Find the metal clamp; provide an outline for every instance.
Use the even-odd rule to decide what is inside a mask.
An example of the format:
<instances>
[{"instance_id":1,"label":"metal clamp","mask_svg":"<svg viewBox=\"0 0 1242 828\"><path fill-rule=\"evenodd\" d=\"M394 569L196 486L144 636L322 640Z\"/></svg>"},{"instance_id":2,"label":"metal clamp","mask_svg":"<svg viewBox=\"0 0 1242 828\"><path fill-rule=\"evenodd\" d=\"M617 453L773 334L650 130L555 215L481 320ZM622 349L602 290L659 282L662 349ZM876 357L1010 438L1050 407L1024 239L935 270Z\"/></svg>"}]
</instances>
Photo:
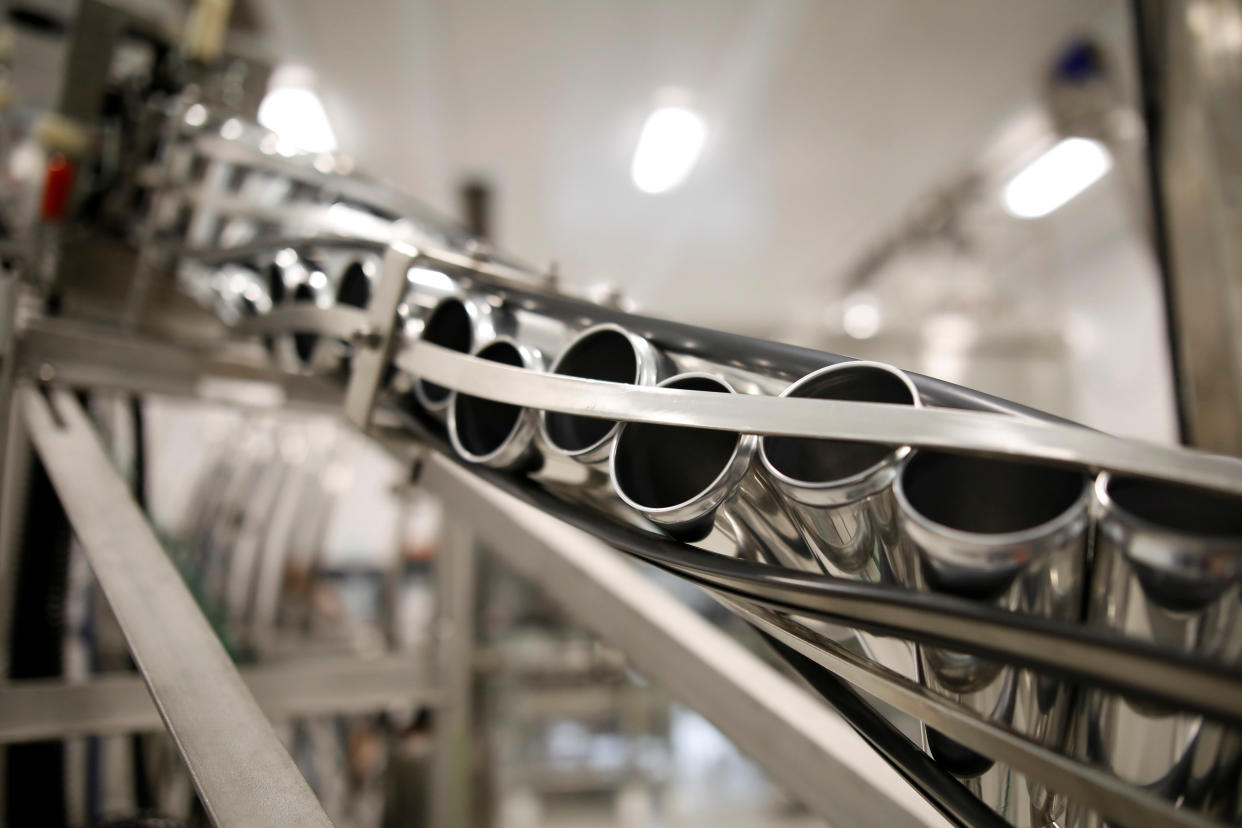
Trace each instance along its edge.
<instances>
[{"instance_id":1,"label":"metal clamp","mask_svg":"<svg viewBox=\"0 0 1242 828\"><path fill-rule=\"evenodd\" d=\"M376 400L393 347L398 307L404 295L407 282L407 272L419 255L419 251L411 243L396 240L387 248L381 266L377 288L374 292L367 311L365 327L356 332L354 339L356 344L349 384L346 391L344 406L346 417L364 431L370 426Z\"/></svg>"}]
</instances>

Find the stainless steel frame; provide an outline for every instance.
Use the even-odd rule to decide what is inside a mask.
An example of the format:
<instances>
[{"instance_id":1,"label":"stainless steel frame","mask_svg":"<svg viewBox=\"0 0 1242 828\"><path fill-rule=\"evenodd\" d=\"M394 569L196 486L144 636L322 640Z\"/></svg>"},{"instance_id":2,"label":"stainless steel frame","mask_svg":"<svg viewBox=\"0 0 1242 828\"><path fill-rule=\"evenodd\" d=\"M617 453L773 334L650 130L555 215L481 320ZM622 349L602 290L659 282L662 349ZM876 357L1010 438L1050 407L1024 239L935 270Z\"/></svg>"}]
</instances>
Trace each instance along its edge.
<instances>
[{"instance_id":1,"label":"stainless steel frame","mask_svg":"<svg viewBox=\"0 0 1242 828\"><path fill-rule=\"evenodd\" d=\"M22 387L15 392L29 435L57 491L94 572L120 624L157 708L188 766L203 805L216 824L232 826L287 824L327 826L331 823L256 702L110 462L81 406L68 391L53 391L48 399L33 387Z\"/></svg>"},{"instance_id":2,"label":"stainless steel frame","mask_svg":"<svg viewBox=\"0 0 1242 828\"><path fill-rule=\"evenodd\" d=\"M940 819L880 757L850 740L842 721L636 573L598 540L556 521L554 514L702 586L771 637L897 707L928 725L1106 818L1124 824L1207 825L1202 813L1173 804L948 698L852 655L820 633L825 621L950 649L1032 671L1234 723L1242 722L1242 674L1225 664L1075 627L1072 619L1025 618L966 597L923 594L717 557L661 535L603 519L607 505L584 516L527 478L466 471L434 454L425 475L457 514L437 566L440 598L433 671L438 685L435 821L440 826L471 824L475 805L471 792L474 583L479 550L492 549L629 652L637 667L695 705L820 814L853 824L906 824ZM910 376L927 408L628 386L525 371L454 353L426 342L401 343L409 266L429 262L448 272L454 288L477 292L497 308L537 316L565 330L619 326L662 358L762 376L756 390L842 361L841 356L786 350L573 301L528 268L487 260L488 250L396 193L360 177L319 171L309 155L278 159L239 129L212 134L226 114L213 106L211 127L199 129L176 116L167 123L168 168L155 175L156 200L189 212L189 241L167 235L175 222L148 221L131 303L137 308L157 265L177 259L181 285L242 333L278 333L277 353L299 341L333 345L286 359L291 372L349 375L344 394L327 384L306 390L374 434L382 388L395 363L416 381L527 409L624 423L650 423L757 435L864 442L1036 461L1091 472L1123 473L1242 496L1242 462L1116 438L924 377ZM326 818L126 491L67 386L98 385L205 395L228 375L226 397L243 404L289 403L290 383L255 359L219 359L212 344L186 356L178 347L116 338L97 353L75 341L84 333L36 321L9 350L0 387L7 399L14 373L24 378L17 399L28 430L209 812L220 824L325 823ZM247 306L218 276L233 274L264 295L258 269L282 236L308 262L325 244L385 255L365 309ZM1214 100L1237 85L1237 44L1214 43L1210 35L1242 28L1242 14L1233 0L1181 0L1169 6L1181 27L1168 52L1183 70L1195 58L1209 105L1195 107L1211 136L1181 135L1173 149L1207 145L1215 158L1237 108ZM1238 211L1204 200L1204 221L1169 222L1174 270L1186 277L1170 291L1189 312L1211 295L1236 323L1239 292L1215 289L1237 250L1187 258L1204 228L1230 225ZM1204 363L1231 370L1216 396L1192 388L1212 415L1192 424L1200 441L1230 449L1237 423L1221 425L1237 397L1238 349L1221 346L1217 325L1212 336L1185 348L1191 381L1202 381ZM88 692L106 708L111 692L133 703L135 683L104 678L85 689L59 686L0 687L14 709ZM12 485L19 462L6 464L0 508L0 568L21 497ZM257 534L230 553L233 595L249 594ZM62 108L87 122L98 108L98 79L87 79ZM386 444L411 458L409 431L446 453L436 430L422 431L414 416ZM288 182L268 200L233 185L234 173ZM104 47L75 46L69 76L100 64ZM106 728L151 714L145 707L68 726ZM173 160L204 161L201 182L173 175ZM4 432L14 460L22 459L22 417ZM118 24L97 0L86 14L114 35ZM280 559L271 559L259 579L266 590L278 580ZM1190 174L1188 192L1229 199ZM278 468L263 489L274 497L289 478ZM189 89L171 110L178 114L199 94ZM942 796L919 784L949 814ZM350 703L378 702L364 691ZM328 302L324 292L299 298Z\"/></svg>"},{"instance_id":3,"label":"stainless steel frame","mask_svg":"<svg viewBox=\"0 0 1242 828\"><path fill-rule=\"evenodd\" d=\"M857 826L942 825L945 820L915 793L883 759L826 706L652 582L602 542L486 484L443 457L430 457L422 481L443 497L451 515L472 528L481 543L519 573L538 584L585 625L623 650L644 675L662 685L674 696L706 717L801 801L833 824Z\"/></svg>"},{"instance_id":4,"label":"stainless steel frame","mask_svg":"<svg viewBox=\"0 0 1242 828\"><path fill-rule=\"evenodd\" d=\"M264 713L274 720L325 713L337 714L367 712L394 706L438 703L438 691L427 682L433 673L427 654L406 653L369 658L352 655L303 656L240 669L241 677ZM59 680L28 680L0 685L0 744L106 734L161 730L164 724L142 678L131 674L103 675L75 684Z\"/></svg>"},{"instance_id":5,"label":"stainless steel frame","mask_svg":"<svg viewBox=\"0 0 1242 828\"><path fill-rule=\"evenodd\" d=\"M442 600L433 668L422 655L390 655L374 662L341 657L251 668L239 674L221 653L205 657L206 641L143 662L147 671L165 673L165 658L176 662L178 682L148 679L161 701L152 707L133 677L104 677L76 686L47 682L0 685L0 742L82 734L151 729L157 707L167 722L177 722L181 749L195 748L196 780L217 804L212 815L222 825L271 823L255 816L264 803L284 807L287 801L271 795L271 786L293 788L300 806L324 823L278 741L266 743L276 768L259 768L255 759L229 765L248 768L246 781L228 777L215 743L203 754L201 747L210 717L227 715L235 729L271 734L263 714L280 717L302 713L375 709L392 702L436 705L435 825L464 825L472 806L469 787L472 561L478 543L551 593L590 628L623 648L642 672L707 717L797 797L831 822L855 825L939 825L945 822L886 762L827 707L685 607L598 540L522 504L435 456L430 459L422 482L445 497L454 512L467 514L447 541L439 587ZM189 596L105 458L80 409L67 392L52 390L50 399L26 383L16 390L62 498L87 547L103 548L105 570L130 572L127 555L138 549L144 569L157 554L163 560L149 569L176 581L159 580L169 597L153 605L138 578L108 592L110 603L132 603L130 626L152 627L133 644L136 653L204 624ZM144 353L144 342L47 320L25 332L18 373L28 378L39 373L78 385L169 393L253 405L307 404L317 410L340 405L340 392L312 378L291 378L275 386L277 377L248 363L166 343ZM124 515L124 529L103 521L94 487L109 479L108 511ZM230 692L213 692L207 708L199 709L202 688L217 687L217 678L185 679L223 671ZM383 444L404 458L419 455L417 445L376 433ZM179 620L155 625L146 614L157 611ZM153 360L158 370L144 374L139 367Z\"/></svg>"}]
</instances>

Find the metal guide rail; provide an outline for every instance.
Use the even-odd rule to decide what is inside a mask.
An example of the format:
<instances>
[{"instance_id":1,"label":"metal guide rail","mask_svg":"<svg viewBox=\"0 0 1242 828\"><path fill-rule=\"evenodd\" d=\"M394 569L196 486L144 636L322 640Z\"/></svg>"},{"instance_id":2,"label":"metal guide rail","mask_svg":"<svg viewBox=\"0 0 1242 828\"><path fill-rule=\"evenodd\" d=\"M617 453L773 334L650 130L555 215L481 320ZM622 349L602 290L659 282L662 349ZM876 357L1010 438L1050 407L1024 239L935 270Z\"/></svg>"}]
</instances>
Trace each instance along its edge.
<instances>
[{"instance_id":1,"label":"metal guide rail","mask_svg":"<svg viewBox=\"0 0 1242 828\"><path fill-rule=\"evenodd\" d=\"M26 429L58 492L94 572L118 620L156 706L188 767L203 806L215 823L225 825L270 825L273 818L290 825L331 825L328 818L244 682L110 462L81 406L69 391L54 391L50 398L27 386L15 391Z\"/></svg>"},{"instance_id":2,"label":"metal guide rail","mask_svg":"<svg viewBox=\"0 0 1242 828\"><path fill-rule=\"evenodd\" d=\"M346 416L364 428L395 427L469 467L476 475L632 554L702 585L783 647L922 720L930 770L909 756L889 755L922 792L959 824L987 821L948 804L962 788L990 814L1014 825L1209 824L1242 818L1239 784L1242 751L1242 460L1109 436L1018 405L901 369L644 317L561 295L550 279L487 257L441 230L366 205L365 193L342 200L331 176L302 175L316 187L275 191L268 200L243 198L247 177L278 178L289 163L214 137L195 145L210 164L241 171L239 193L185 180L160 196L189 211L189 236L177 236L167 222L160 242L176 251L179 282L243 336L260 338L277 368L343 381ZM833 639L825 622L852 630Z\"/></svg>"}]
</instances>

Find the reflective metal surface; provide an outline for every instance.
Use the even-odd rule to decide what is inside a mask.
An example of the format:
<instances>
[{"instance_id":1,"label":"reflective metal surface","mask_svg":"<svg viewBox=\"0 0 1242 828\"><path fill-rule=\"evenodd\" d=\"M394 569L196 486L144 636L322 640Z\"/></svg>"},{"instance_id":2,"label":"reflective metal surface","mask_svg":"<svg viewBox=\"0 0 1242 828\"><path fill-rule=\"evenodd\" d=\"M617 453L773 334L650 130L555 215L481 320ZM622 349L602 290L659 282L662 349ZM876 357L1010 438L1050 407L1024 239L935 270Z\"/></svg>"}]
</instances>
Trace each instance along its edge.
<instances>
[{"instance_id":1,"label":"reflective metal surface","mask_svg":"<svg viewBox=\"0 0 1242 828\"><path fill-rule=\"evenodd\" d=\"M870 404L844 401L719 394L625 385L555 374L538 375L418 343L407 343L395 356L398 365L413 373L481 397L589 418L682 425L733 431L933 448L1118 471L1242 496L1242 460L1113 436L1079 427L980 412Z\"/></svg>"},{"instance_id":2,"label":"reflective metal surface","mask_svg":"<svg viewBox=\"0 0 1242 828\"><path fill-rule=\"evenodd\" d=\"M541 455L535 444L538 428L538 413L532 409L519 407L454 392L448 404L448 434L457 453L469 462L485 464L492 467L526 472L536 470L542 463ZM475 355L480 358L534 371L541 369L542 357L538 352L524 346L509 336L500 336L478 350Z\"/></svg>"},{"instance_id":3,"label":"reflective metal surface","mask_svg":"<svg viewBox=\"0 0 1242 828\"><path fill-rule=\"evenodd\" d=\"M734 554L746 560L820 570L800 539L785 507L761 475L754 458L758 442L757 436L675 426L634 423L623 425L616 436L610 462L610 475L615 493L628 506L672 536L688 542L704 541L714 529L722 532ZM690 372L661 381L658 387L730 394L737 392L725 379L709 373Z\"/></svg>"},{"instance_id":4,"label":"reflective metal surface","mask_svg":"<svg viewBox=\"0 0 1242 828\"><path fill-rule=\"evenodd\" d=\"M216 824L234 826L285 824L330 826L328 818L239 675L187 587L114 469L83 410L70 392L57 391L50 401L28 386L19 391L22 411L32 440L48 472L103 591L111 605L153 699L189 769L206 811Z\"/></svg>"},{"instance_id":5,"label":"reflective metal surface","mask_svg":"<svg viewBox=\"0 0 1242 828\"><path fill-rule=\"evenodd\" d=\"M1086 623L1176 649L1235 664L1242 661L1242 502L1149 482L1101 474L1094 484L1094 507L1097 511L1094 562ZM1208 719L1089 688L1079 703L1074 754L1150 791L1222 819L1237 818L1242 762L1242 731ZM1099 825L1098 817L1074 807L1070 825Z\"/></svg>"},{"instance_id":6,"label":"reflective metal surface","mask_svg":"<svg viewBox=\"0 0 1242 828\"><path fill-rule=\"evenodd\" d=\"M556 358L548 373L559 377L578 377L618 385L651 386L672 371L666 358L644 339L610 322L586 329L570 342ZM549 447L584 464L601 465L608 460L620 424L589 416L571 416L557 407L535 405L543 410L540 415L541 434Z\"/></svg>"},{"instance_id":7,"label":"reflective metal surface","mask_svg":"<svg viewBox=\"0 0 1242 828\"><path fill-rule=\"evenodd\" d=\"M496 335L487 306L465 296L456 296L443 299L435 306L427 317L422 331L420 340L462 353L472 353ZM443 416L449 407L452 389L432 382L415 373L414 394L420 405L429 412Z\"/></svg>"},{"instance_id":8,"label":"reflective metal surface","mask_svg":"<svg viewBox=\"0 0 1242 828\"><path fill-rule=\"evenodd\" d=\"M788 504L805 543L828 574L852 580L888 585L909 584L911 578L901 571L896 513L891 487L911 450L907 447L783 437L764 437L760 443L760 456L765 473ZM921 407L920 395L904 373L886 364L860 361L827 366L791 384L781 397L856 401ZM914 651L908 641L859 632L859 637L871 657L908 678L916 677Z\"/></svg>"},{"instance_id":9,"label":"reflective metal surface","mask_svg":"<svg viewBox=\"0 0 1242 828\"><path fill-rule=\"evenodd\" d=\"M953 736L974 751L1015 768L1052 789L1082 799L1119 825L1166 826L1211 826L1217 824L1196 813L1176 808L1147 792L1128 786L1112 775L1077 763L1059 752L1027 739L1010 729L981 719L967 708L844 649L840 645L794 619L770 610L724 597L724 604L784 643L841 676L870 695Z\"/></svg>"},{"instance_id":10,"label":"reflective metal surface","mask_svg":"<svg viewBox=\"0 0 1242 828\"><path fill-rule=\"evenodd\" d=\"M910 587L989 603L1006 610L1069 621L1080 619L1087 553L1089 484L1086 477L1070 472L1003 461L919 451L908 463L894 488L901 529L901 553ZM1064 750L1074 694L1070 684L963 652L918 645L918 677L922 684L1053 749ZM933 729L926 730L927 749L996 810L1016 824L1049 825L1063 816L1065 801L1031 785L1017 797L1012 770L972 753Z\"/></svg>"},{"instance_id":11,"label":"reflective metal surface","mask_svg":"<svg viewBox=\"0 0 1242 828\"><path fill-rule=\"evenodd\" d=\"M702 585L723 590L745 601L779 611L949 647L1020 665L1242 723L1242 671L1115 634L1085 628L1081 624L1014 613L964 598L853 582L759 564L702 550L611 520L531 480L475 467L476 473L492 485L521 498L566 523L584 529L629 554ZM411 431L419 441L445 454L452 454L448 441L405 416L399 429Z\"/></svg>"}]
</instances>

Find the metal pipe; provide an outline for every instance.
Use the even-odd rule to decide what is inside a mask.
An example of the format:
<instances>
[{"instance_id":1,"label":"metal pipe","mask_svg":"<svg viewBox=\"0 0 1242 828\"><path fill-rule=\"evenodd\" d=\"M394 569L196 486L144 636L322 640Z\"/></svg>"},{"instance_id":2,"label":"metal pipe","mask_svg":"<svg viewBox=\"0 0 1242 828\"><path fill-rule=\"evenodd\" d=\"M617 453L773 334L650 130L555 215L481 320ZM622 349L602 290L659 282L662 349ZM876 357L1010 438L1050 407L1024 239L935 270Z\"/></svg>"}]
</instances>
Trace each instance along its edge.
<instances>
[{"instance_id":1,"label":"metal pipe","mask_svg":"<svg viewBox=\"0 0 1242 828\"><path fill-rule=\"evenodd\" d=\"M894 485L901 540L901 570L914 588L977 600L1009 611L1071 621L1081 618L1088 531L1090 482L1078 473L1012 462L921 451L910 460ZM1073 704L1071 684L958 651L918 645L918 680L928 687L1053 749L1065 750ZM925 732L929 752L956 772L978 796L1010 820L1044 826L1062 818L1066 799L1034 783L1020 784L1011 768L993 763L930 728Z\"/></svg>"},{"instance_id":2,"label":"metal pipe","mask_svg":"<svg viewBox=\"0 0 1242 828\"><path fill-rule=\"evenodd\" d=\"M448 431L451 442L458 455L470 462L497 468L527 472L537 470L542 464L542 457L534 442L538 432L538 413L534 410L453 392L448 407ZM540 353L519 343L511 337L502 335L475 352L477 357L531 370L541 370L543 361Z\"/></svg>"},{"instance_id":3,"label":"metal pipe","mask_svg":"<svg viewBox=\"0 0 1242 828\"><path fill-rule=\"evenodd\" d=\"M323 248L314 250L314 260L320 263L327 282L324 292L330 300L333 309L352 308L364 311L368 308L379 272L379 258L373 252L348 249ZM348 373L355 345L349 338L326 338L320 341L320 349L326 351L317 361L317 367L326 372Z\"/></svg>"},{"instance_id":4,"label":"metal pipe","mask_svg":"<svg viewBox=\"0 0 1242 828\"><path fill-rule=\"evenodd\" d=\"M355 257L344 267L333 281L336 287L336 303L364 309L369 305L372 289L372 281L378 269L378 265L375 256Z\"/></svg>"},{"instance_id":5,"label":"metal pipe","mask_svg":"<svg viewBox=\"0 0 1242 828\"><path fill-rule=\"evenodd\" d=\"M1087 626L1108 629L1165 647L1235 664L1242 660L1242 501L1151 481L1100 474L1092 490L1096 521L1093 568L1088 603ZM1086 690L1078 706L1074 754L1107 768L1121 778L1188 807L1230 821L1239 817L1238 769L1242 767L1242 731L1201 716L1127 698L1094 688ZM1075 805L1070 808L1070 826L1099 826L1099 817Z\"/></svg>"},{"instance_id":6,"label":"metal pipe","mask_svg":"<svg viewBox=\"0 0 1242 828\"><path fill-rule=\"evenodd\" d=\"M630 508L677 539L689 542L702 541L717 527L727 536L735 555L749 560L818 569L780 502L753 468L753 458L758 446L758 436L680 426L630 423L618 430L610 458L610 475L614 492ZM666 379L657 387L723 393L738 393L725 379L709 373L689 372Z\"/></svg>"}]
</instances>

